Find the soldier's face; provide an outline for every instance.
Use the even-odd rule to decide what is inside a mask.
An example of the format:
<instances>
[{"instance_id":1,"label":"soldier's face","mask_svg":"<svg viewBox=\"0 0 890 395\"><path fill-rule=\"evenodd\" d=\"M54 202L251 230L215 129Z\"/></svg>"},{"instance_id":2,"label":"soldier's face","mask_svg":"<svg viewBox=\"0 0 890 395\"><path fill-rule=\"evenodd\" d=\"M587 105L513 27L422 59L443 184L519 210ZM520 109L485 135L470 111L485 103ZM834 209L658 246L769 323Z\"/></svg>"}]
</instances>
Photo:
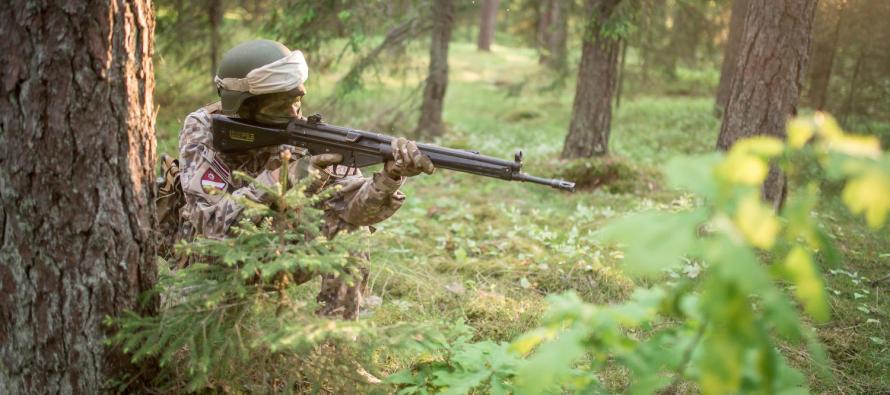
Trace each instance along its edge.
<instances>
[{"instance_id":1,"label":"soldier's face","mask_svg":"<svg viewBox=\"0 0 890 395\"><path fill-rule=\"evenodd\" d=\"M256 105L253 111L253 119L258 122L262 123L275 124L287 123L292 118L300 116L301 100L303 91L296 92L294 91L264 95L257 98ZM295 96L295 93L300 94Z\"/></svg>"}]
</instances>

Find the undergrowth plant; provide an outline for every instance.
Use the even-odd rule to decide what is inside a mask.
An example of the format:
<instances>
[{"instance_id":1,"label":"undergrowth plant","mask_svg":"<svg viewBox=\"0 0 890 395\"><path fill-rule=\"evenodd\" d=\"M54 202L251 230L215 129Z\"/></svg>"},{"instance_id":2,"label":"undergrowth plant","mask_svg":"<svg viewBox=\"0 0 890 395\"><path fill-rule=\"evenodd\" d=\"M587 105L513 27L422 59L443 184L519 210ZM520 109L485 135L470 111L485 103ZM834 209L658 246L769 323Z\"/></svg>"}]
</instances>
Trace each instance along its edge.
<instances>
[{"instance_id":1,"label":"undergrowth plant","mask_svg":"<svg viewBox=\"0 0 890 395\"><path fill-rule=\"evenodd\" d=\"M109 341L120 346L137 362L149 358L156 358L162 370L157 378L158 390L171 393L211 391L251 393L353 392L369 383L365 367L371 368L370 357L378 348L424 348L431 344L441 345L443 341L435 328L400 324L374 327L365 321L342 321L317 316L312 288L296 286L322 274L341 276L346 282L355 281L357 252L361 249L361 232L339 235L333 239L326 238L320 230L322 211L316 208L334 191L306 194L312 176L292 188L286 188L288 157L284 157L279 182L269 188L255 181L272 203L268 205L241 199L246 208L241 221L226 239L199 239L176 246L180 253L193 257L188 267L172 270L162 261L159 282L148 297L159 296L162 301L159 313L153 316L141 316L133 312L107 319L107 324L119 329ZM126 387L127 377L120 384ZM250 178L236 173L236 177Z\"/></svg>"},{"instance_id":2,"label":"undergrowth plant","mask_svg":"<svg viewBox=\"0 0 890 395\"><path fill-rule=\"evenodd\" d=\"M802 163L816 163L828 180L845 181L841 199L853 214L862 214L871 228L882 228L890 207L890 157L881 153L877 138L845 134L829 115L818 114L811 118L790 121L786 141L764 136L738 141L729 152L685 157L670 161L665 168L668 185L698 195L698 204L664 212L641 212L610 223L599 235L603 243L615 243L625 251L624 264L628 272L644 277L672 278L658 286L637 289L628 301L611 305L591 305L572 293L548 297L551 305L540 326L507 343L457 341L444 347L441 354L390 377L388 381L401 385L401 394L447 393L458 394L473 392L499 394L586 393L623 392L644 394L664 390L701 392L707 394L746 393L806 393L806 377L786 360L782 350L807 347L810 362L823 380L832 381L830 362L809 323L829 320L826 290L821 274L822 268L841 268L840 255L813 212L821 198L816 178L793 190L779 213L761 200L761 186L772 163L793 176ZM628 377L626 384L616 387L608 376L619 370ZM695 276L676 276L685 267L694 269Z\"/></svg>"}]
</instances>

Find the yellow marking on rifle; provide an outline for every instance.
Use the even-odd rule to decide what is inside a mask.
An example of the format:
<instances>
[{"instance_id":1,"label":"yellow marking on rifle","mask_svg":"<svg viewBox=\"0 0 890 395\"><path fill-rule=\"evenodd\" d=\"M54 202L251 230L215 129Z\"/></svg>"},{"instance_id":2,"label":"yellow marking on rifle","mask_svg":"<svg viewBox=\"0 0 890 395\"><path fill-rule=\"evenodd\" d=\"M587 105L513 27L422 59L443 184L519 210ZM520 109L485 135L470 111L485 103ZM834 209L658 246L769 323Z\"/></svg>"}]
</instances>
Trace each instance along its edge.
<instances>
[{"instance_id":1,"label":"yellow marking on rifle","mask_svg":"<svg viewBox=\"0 0 890 395\"><path fill-rule=\"evenodd\" d=\"M230 130L229 135L232 140L236 140L248 142L253 142L256 136L252 133L246 132L234 131Z\"/></svg>"}]
</instances>

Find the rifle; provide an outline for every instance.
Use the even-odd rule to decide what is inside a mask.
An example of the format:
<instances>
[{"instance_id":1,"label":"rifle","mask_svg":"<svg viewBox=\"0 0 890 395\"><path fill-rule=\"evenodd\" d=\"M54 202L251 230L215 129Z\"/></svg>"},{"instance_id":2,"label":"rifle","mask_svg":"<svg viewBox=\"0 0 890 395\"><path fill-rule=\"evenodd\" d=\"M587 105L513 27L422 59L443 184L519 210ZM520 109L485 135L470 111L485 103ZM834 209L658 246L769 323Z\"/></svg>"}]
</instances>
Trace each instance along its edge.
<instances>
[{"instance_id":1,"label":"rifle","mask_svg":"<svg viewBox=\"0 0 890 395\"><path fill-rule=\"evenodd\" d=\"M329 153L337 153L343 156L342 165L360 168L382 163L392 158L391 142L395 137L382 134L326 124L322 122L320 113L306 119L294 118L285 127L259 125L217 114L213 114L212 119L213 147L222 153L229 153L276 145L287 144L307 149L310 155ZM549 179L532 176L521 172L522 160L522 151L517 151L512 162L482 155L477 152L447 148L429 144L417 143L419 150L429 157L436 167L483 176L512 181L520 181L540 184L566 191L574 192L575 183L557 179Z\"/></svg>"}]
</instances>

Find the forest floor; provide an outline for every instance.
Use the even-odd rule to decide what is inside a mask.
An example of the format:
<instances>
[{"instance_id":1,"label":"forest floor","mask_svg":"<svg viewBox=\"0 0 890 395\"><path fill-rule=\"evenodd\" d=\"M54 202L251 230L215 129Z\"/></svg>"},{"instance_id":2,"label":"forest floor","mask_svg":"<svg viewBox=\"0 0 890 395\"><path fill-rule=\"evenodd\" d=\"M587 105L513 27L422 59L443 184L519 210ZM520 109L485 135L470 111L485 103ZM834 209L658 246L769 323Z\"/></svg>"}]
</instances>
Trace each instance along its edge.
<instances>
[{"instance_id":1,"label":"forest floor","mask_svg":"<svg viewBox=\"0 0 890 395\"><path fill-rule=\"evenodd\" d=\"M545 294L574 290L589 302L608 303L624 300L634 287L649 285L621 273L622 251L598 244L595 232L611 219L634 211L692 205L689 196L662 188L658 166L675 155L712 152L721 123L713 114L712 90L717 73L682 70L675 84L663 87L630 79L622 102L612 118L611 159L589 161L567 174L558 158L571 114L574 82L570 76L561 86L540 69L534 50L496 46L491 53L480 53L469 43L451 43L450 77L444 115L449 130L441 145L477 150L486 155L512 159L514 149L524 149L527 173L547 176L592 177L588 184L606 183L570 194L536 185L513 183L446 171L411 179L403 189L409 197L399 213L378 226L372 245L371 290L363 317L378 323L434 320L463 321L474 328L477 340L507 341L535 326L545 308ZM826 188L817 215L844 254L841 266L821 268L829 288L832 320L815 326L833 361L834 383L817 377L805 350L783 346L784 355L808 374L814 393L890 393L890 301L887 268L890 261L890 232L872 232L842 208L836 188ZM417 64L405 64L397 73L383 72L367 81L364 89L335 102L318 105L327 122L407 136L415 122L417 103L409 100L424 72L421 55ZM337 68L311 75L305 109L311 114L345 70ZM169 114L161 109L159 151L175 151L178 119L186 114ZM370 369L384 376L413 362L394 355L381 355L379 366ZM628 378L620 371L604 380L619 390ZM686 268L672 275L696 276L699 269L692 264ZM610 174L595 171L607 167Z\"/></svg>"}]
</instances>

